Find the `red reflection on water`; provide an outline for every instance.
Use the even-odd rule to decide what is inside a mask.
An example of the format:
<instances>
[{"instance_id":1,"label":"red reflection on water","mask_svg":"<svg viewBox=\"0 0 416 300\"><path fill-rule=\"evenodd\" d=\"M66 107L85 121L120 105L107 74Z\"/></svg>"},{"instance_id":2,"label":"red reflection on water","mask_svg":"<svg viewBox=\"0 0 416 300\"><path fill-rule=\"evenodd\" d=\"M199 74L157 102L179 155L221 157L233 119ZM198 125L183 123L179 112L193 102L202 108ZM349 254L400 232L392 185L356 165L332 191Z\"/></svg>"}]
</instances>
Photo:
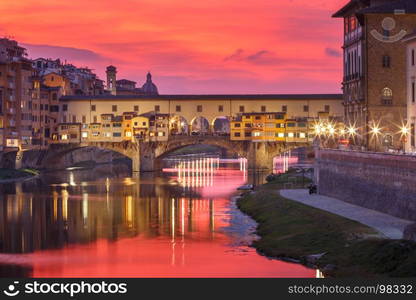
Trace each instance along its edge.
<instances>
[{"instance_id":1,"label":"red reflection on water","mask_svg":"<svg viewBox=\"0 0 416 300\"><path fill-rule=\"evenodd\" d=\"M233 249L224 245L227 241L223 236L215 241L198 240L174 241L164 236L153 240L141 237L119 240L115 242L110 242L103 240L87 245L72 246L58 251L42 251L31 256L30 260L34 266L33 277L311 277L315 276L315 271L301 266L280 261L267 259L259 255L251 248Z\"/></svg>"},{"instance_id":2,"label":"red reflection on water","mask_svg":"<svg viewBox=\"0 0 416 300\"><path fill-rule=\"evenodd\" d=\"M300 265L265 258L242 242L248 234L239 232L240 228L233 223L238 218L246 220L239 211L231 206L230 197L235 191L237 187L247 182L246 170L209 166L205 165L205 169L200 167L178 170L166 170L174 173L170 175L171 182L177 181L178 185L172 185L180 190L175 198L166 192L166 186L155 184L160 191L154 195L137 193L137 189L143 189L150 186L148 181L141 187L140 182L130 179L106 181L108 191L117 191L112 194L97 190L82 194L82 190L65 190L61 200L68 204L55 206L65 211L64 215L68 225L67 233L73 241L59 249L36 251L30 254L0 254L0 262L6 260L12 263L30 266L32 270L30 276L37 277L314 277L316 271ZM84 187L93 186L102 187L96 182L83 183ZM61 201L55 194L54 203ZM22 216L16 215L17 221L21 222ZM232 229L232 233L228 233L224 229ZM75 177L73 184L78 187ZM185 193L192 190L191 196ZM95 201L101 198L106 201Z\"/></svg>"}]
</instances>

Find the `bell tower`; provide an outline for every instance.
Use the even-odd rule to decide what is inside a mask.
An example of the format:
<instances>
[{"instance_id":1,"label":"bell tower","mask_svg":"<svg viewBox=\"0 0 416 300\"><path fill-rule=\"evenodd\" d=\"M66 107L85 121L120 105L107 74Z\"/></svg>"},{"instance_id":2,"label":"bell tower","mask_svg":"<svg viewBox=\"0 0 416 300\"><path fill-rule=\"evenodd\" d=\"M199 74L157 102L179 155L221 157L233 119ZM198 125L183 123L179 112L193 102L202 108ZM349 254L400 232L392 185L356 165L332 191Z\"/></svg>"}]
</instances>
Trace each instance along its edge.
<instances>
[{"instance_id":1,"label":"bell tower","mask_svg":"<svg viewBox=\"0 0 416 300\"><path fill-rule=\"evenodd\" d=\"M106 68L107 82L107 90L111 92L111 95L116 95L116 80L117 68L111 65Z\"/></svg>"}]
</instances>

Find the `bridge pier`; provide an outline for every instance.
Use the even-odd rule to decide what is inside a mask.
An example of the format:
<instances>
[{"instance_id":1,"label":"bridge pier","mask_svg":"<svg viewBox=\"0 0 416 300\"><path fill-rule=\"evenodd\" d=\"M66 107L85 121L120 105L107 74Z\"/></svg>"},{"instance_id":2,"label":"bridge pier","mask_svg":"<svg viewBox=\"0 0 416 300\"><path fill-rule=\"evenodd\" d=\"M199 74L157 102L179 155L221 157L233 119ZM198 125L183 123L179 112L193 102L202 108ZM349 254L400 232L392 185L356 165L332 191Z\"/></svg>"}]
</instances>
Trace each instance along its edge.
<instances>
[{"instance_id":1,"label":"bridge pier","mask_svg":"<svg viewBox=\"0 0 416 300\"><path fill-rule=\"evenodd\" d=\"M249 148L247 154L248 164L248 168L254 170L273 170L273 165L274 151L270 151L268 148L268 143L260 142L258 143L250 143Z\"/></svg>"}]
</instances>

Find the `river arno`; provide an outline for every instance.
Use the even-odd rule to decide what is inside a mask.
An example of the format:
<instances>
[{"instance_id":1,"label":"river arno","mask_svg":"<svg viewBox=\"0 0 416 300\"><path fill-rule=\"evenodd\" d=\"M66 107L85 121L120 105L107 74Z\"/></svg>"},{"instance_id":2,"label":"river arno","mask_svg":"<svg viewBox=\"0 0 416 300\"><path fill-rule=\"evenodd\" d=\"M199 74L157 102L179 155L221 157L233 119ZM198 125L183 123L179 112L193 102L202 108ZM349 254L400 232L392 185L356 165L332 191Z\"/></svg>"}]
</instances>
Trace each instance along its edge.
<instances>
[{"instance_id":1,"label":"river arno","mask_svg":"<svg viewBox=\"0 0 416 300\"><path fill-rule=\"evenodd\" d=\"M34 180L0 185L0 276L5 277L314 277L315 271L300 265L269 259L258 254L248 245L253 238L252 231L255 224L237 209L232 198L238 186L253 180L241 162L222 161L219 165L216 159L184 160L171 162L161 174L144 174L132 177L131 173L125 165L103 165L91 170L69 170L45 174Z\"/></svg>"}]
</instances>

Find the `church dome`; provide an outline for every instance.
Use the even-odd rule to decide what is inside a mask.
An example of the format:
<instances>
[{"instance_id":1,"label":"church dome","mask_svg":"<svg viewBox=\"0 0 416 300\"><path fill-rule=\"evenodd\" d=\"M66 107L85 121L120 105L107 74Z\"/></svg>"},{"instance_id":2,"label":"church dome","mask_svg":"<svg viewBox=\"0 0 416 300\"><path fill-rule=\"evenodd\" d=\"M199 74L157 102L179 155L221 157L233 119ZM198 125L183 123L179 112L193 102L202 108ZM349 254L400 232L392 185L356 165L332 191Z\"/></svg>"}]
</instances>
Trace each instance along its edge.
<instances>
[{"instance_id":1,"label":"church dome","mask_svg":"<svg viewBox=\"0 0 416 300\"><path fill-rule=\"evenodd\" d=\"M145 95L158 95L158 91L157 87L152 81L152 76L149 71L149 73L147 75L147 79L145 84L142 86L142 90Z\"/></svg>"}]
</instances>

